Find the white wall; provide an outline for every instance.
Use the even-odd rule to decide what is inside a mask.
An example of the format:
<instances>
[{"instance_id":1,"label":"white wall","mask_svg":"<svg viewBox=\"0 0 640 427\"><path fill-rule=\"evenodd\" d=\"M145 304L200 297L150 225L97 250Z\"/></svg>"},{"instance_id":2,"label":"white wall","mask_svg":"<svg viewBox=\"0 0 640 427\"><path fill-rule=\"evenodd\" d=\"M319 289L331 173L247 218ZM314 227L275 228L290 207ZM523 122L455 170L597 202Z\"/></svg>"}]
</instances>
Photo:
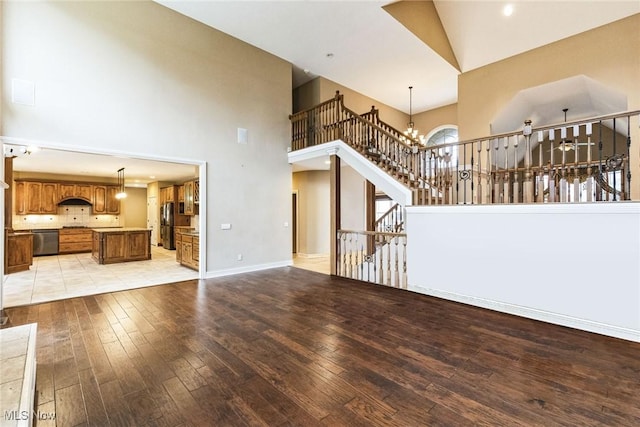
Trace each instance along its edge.
<instances>
[{"instance_id":1,"label":"white wall","mask_svg":"<svg viewBox=\"0 0 640 427\"><path fill-rule=\"evenodd\" d=\"M640 203L620 202L607 204L496 205L407 207L407 249L409 290L567 326L640 342Z\"/></svg>"},{"instance_id":2,"label":"white wall","mask_svg":"<svg viewBox=\"0 0 640 427\"><path fill-rule=\"evenodd\" d=\"M51 142L55 146L88 151L122 153L136 156L207 163L208 182L200 184L206 191L206 275L216 275L287 264L291 261L290 214L291 173L285 150L290 142L291 64L153 2L3 2L0 38L4 52L2 67L2 127L4 136ZM36 106L11 104L9 90L14 77L35 82ZM237 144L237 128L248 128L248 145ZM221 223L232 223L232 230L220 230Z\"/></svg>"}]
</instances>

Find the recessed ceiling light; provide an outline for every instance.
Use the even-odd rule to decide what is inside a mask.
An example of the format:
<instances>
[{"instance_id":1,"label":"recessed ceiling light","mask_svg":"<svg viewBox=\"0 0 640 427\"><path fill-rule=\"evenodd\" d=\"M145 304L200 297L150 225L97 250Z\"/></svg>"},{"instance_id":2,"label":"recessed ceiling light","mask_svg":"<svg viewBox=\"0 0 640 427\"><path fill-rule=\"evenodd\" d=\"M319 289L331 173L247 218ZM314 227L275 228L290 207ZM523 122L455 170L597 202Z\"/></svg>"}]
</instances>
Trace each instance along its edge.
<instances>
[{"instance_id":1,"label":"recessed ceiling light","mask_svg":"<svg viewBox=\"0 0 640 427\"><path fill-rule=\"evenodd\" d=\"M506 4L503 9L503 15L508 17L512 15L514 10L514 8L512 4Z\"/></svg>"},{"instance_id":2,"label":"recessed ceiling light","mask_svg":"<svg viewBox=\"0 0 640 427\"><path fill-rule=\"evenodd\" d=\"M157 177L152 175L148 177L151 179L155 179Z\"/></svg>"},{"instance_id":3,"label":"recessed ceiling light","mask_svg":"<svg viewBox=\"0 0 640 427\"><path fill-rule=\"evenodd\" d=\"M324 163L328 165L332 164L331 163L331 161L329 160L325 160L325 162Z\"/></svg>"}]
</instances>

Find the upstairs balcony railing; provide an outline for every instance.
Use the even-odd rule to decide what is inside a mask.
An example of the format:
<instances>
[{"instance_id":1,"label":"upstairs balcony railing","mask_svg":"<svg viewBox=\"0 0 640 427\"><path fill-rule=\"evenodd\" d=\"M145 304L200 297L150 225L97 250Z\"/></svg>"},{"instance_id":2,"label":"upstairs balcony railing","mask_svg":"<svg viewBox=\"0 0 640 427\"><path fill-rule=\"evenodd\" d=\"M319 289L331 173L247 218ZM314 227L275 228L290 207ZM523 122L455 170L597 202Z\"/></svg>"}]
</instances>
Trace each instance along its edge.
<instances>
[{"instance_id":1,"label":"upstairs balcony railing","mask_svg":"<svg viewBox=\"0 0 640 427\"><path fill-rule=\"evenodd\" d=\"M425 147L415 140L408 139L399 131L379 120L376 109L360 116L343 105L343 96L338 93L334 98L308 110L292 115L292 149L296 150L339 139L348 144L413 191L413 205L520 203L591 202L630 200L631 186L631 122L639 119L640 111L633 111L534 128L531 122L526 121L522 130L455 143Z\"/></svg>"}]
</instances>

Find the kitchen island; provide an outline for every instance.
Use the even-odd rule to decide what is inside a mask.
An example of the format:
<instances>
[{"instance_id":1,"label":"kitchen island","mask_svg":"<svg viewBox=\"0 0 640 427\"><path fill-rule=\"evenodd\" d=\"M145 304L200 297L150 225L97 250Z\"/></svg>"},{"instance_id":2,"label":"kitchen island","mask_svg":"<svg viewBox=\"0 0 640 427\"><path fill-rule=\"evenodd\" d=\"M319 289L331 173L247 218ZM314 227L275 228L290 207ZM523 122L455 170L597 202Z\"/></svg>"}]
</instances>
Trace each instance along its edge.
<instances>
[{"instance_id":1,"label":"kitchen island","mask_svg":"<svg viewBox=\"0 0 640 427\"><path fill-rule=\"evenodd\" d=\"M106 264L135 261L146 260L151 259L150 236L151 230L144 228L94 228L92 231L92 257L100 264Z\"/></svg>"}]
</instances>

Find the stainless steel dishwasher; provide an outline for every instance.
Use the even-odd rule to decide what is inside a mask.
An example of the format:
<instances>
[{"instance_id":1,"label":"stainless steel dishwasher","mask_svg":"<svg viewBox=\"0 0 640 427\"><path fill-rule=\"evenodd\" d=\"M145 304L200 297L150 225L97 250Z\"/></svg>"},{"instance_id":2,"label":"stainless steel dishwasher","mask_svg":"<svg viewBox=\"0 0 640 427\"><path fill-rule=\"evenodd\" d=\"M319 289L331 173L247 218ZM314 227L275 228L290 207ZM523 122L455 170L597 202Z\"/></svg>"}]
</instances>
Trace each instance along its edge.
<instances>
[{"instance_id":1,"label":"stainless steel dishwasher","mask_svg":"<svg viewBox=\"0 0 640 427\"><path fill-rule=\"evenodd\" d=\"M59 233L57 229L36 229L32 230L33 235L33 256L50 255L58 255L58 244Z\"/></svg>"}]
</instances>

